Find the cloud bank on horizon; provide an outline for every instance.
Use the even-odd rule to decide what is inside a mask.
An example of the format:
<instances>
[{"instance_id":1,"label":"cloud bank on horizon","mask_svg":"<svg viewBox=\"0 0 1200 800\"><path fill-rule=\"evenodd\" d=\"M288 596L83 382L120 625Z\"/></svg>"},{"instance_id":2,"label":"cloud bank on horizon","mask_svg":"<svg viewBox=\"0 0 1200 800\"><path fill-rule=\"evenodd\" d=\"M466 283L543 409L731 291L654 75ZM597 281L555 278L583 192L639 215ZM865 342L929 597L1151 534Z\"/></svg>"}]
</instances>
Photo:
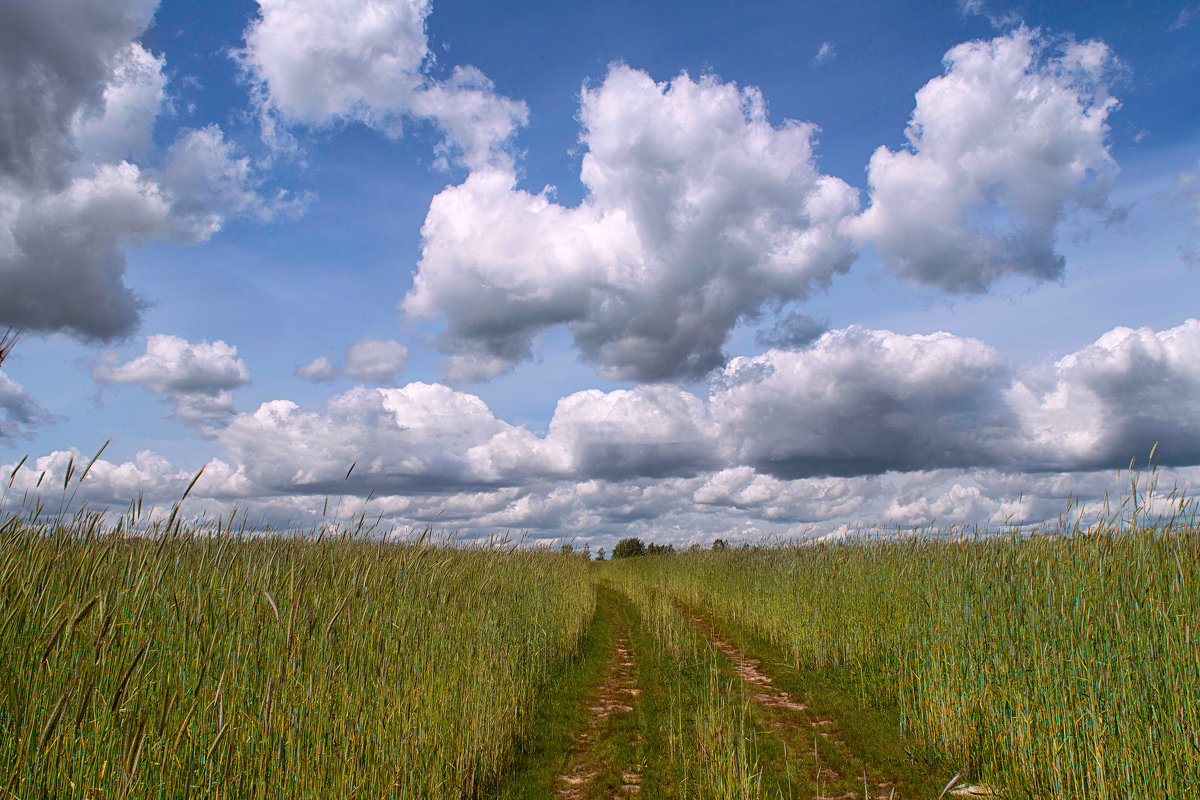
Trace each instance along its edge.
<instances>
[{"instance_id":1,"label":"cloud bank on horizon","mask_svg":"<svg viewBox=\"0 0 1200 800\"><path fill-rule=\"evenodd\" d=\"M341 144L366 131L388 148L426 142L426 166L448 179L407 233L418 256L393 297L407 325L407 344L340 314L338 335L304 361L275 356L256 363L217 324L201 337L148 333L143 353L91 352L88 376L103 398L132 385L160 398L195 447L216 448L192 494L223 510L236 504L276 523L311 519L323 497L348 492L401 526L437 517L468 535L518 528L547 536L615 537L627 529L669 540L796 529L830 530L861 520L917 525L939 520L1045 519L1070 495L1098 498L1109 485L1103 471L1156 450L1161 464L1186 483L1200 464L1200 322L1191 317L1131 328L1110 321L1089 345L1039 364L1018 364L1000 344L942 330L897 333L885 325L810 316L815 303L865 268L903 290L963 299L1069 281L1065 239L1125 222L1113 126L1131 67L1111 45L1005 21L1001 30L945 49L940 73L923 79L903 128L883 129L859 176L831 174L817 122L774 116L762 88L682 69L666 80L619 60L556 107L578 120L575 202L560 201L556 186L528 189L522 137L536 137L540 118L480 69L431 44L432 4L424 0L264 0L222 52L241 98L212 120L180 107L196 88L148 43L163 9L147 0L18 0L0 12L0 323L58 340L123 347L152 308L127 266L139 246L222 254L238 236L287 237L326 197L307 185ZM141 448L130 460L98 461L80 497L121 506L139 494L167 503L192 477L175 456ZM60 418L36 392L0 371L0 444L35 441ZM551 392L552 414L517 425L483 396L520 372L526 393ZM60 477L74 451L59 446L23 466L0 466L11 499L36 491L41 474ZM607 388L541 389L539 362L564 347ZM1174 177L1181 216L1198 229L1193 150ZM823 38L810 61L814 82L853 58L853 50ZM254 389L250 367L272 394L243 411L234 394ZM324 268L353 280L353 255ZM1180 269L1196 259L1190 241L1178 242Z\"/></svg>"},{"instance_id":2,"label":"cloud bank on horizon","mask_svg":"<svg viewBox=\"0 0 1200 800\"><path fill-rule=\"evenodd\" d=\"M479 397L440 384L412 383L396 388L353 387L312 410L281 399L233 416L217 434L227 458L211 460L192 494L229 506L250 503L276 525L305 520L322 498L341 495L376 496L378 509L412 525L443 512L468 534L496 526L529 530L545 536L612 536L631 523L648 526L677 515L699 517L686 541L720 530L703 517L750 515L808 525L859 511L858 519L916 526L940 520L1036 521L1064 510L1053 503L1112 488L1098 472L1155 447L1165 477L1192 480L1200 456L1200 319L1165 331L1119 328L1043 371L1021 371L984 342L943 333L910 336L858 327L828 332L806 350L770 350L758 357L737 357L712 375L706 401L675 385L649 384L629 390L585 390L561 398L543 436L499 419ZM148 343L147 354L121 366L104 366L101 381L141 383L172 400L178 416L194 424L228 413L226 387L245 379L244 366L223 342L193 346L166 338ZM149 451L126 463L98 462L81 495L89 501L120 503L132 484L165 503L182 490L192 475ZM55 452L22 469L0 466L0 479L15 493L33 492L44 480L61 485L72 452ZM905 501L897 483L910 495L913 483L928 490Z\"/></svg>"}]
</instances>

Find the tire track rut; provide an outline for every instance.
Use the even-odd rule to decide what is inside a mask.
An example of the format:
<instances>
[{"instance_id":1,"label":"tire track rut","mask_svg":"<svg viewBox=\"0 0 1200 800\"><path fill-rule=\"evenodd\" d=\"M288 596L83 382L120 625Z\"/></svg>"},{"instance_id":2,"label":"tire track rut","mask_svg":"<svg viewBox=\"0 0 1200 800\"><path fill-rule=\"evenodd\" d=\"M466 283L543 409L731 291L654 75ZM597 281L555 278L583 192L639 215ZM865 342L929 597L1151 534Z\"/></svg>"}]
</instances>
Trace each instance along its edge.
<instances>
[{"instance_id":1,"label":"tire track rut","mask_svg":"<svg viewBox=\"0 0 1200 800\"><path fill-rule=\"evenodd\" d=\"M636 683L636 663L633 659L628 628L623 630L619 634L601 680L598 696L588 707L590 715L586 724L576 735L570 771L560 775L556 783L556 796L562 800L581 800L598 797L625 798L637 797L641 790L642 777L635 764L609 764L615 739L621 737L622 718L632 713L641 690Z\"/></svg>"}]
</instances>

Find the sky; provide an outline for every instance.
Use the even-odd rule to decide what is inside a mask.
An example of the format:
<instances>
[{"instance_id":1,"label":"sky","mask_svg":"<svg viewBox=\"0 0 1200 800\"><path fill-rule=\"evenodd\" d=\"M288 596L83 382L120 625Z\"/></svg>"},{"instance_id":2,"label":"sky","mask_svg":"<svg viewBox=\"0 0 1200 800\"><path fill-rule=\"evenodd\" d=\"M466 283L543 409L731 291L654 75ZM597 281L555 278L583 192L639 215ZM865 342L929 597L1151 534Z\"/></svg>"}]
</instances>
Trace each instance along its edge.
<instances>
[{"instance_id":1,"label":"sky","mask_svg":"<svg viewBox=\"0 0 1200 800\"><path fill-rule=\"evenodd\" d=\"M1200 488L1200 38L1200 4L1187 3L769 2L450 3L440 0L9 0L0 6L0 327L24 331L0 373L0 490L7 511L60 502L68 466L104 450L75 495L93 508L170 507L203 467L184 509L288 529L363 513L399 535L428 525L466 541L499 536L610 547L625 536L678 545L842 536L863 526L1038 524L1069 510L1097 513L1155 453L1160 487Z\"/></svg>"}]
</instances>

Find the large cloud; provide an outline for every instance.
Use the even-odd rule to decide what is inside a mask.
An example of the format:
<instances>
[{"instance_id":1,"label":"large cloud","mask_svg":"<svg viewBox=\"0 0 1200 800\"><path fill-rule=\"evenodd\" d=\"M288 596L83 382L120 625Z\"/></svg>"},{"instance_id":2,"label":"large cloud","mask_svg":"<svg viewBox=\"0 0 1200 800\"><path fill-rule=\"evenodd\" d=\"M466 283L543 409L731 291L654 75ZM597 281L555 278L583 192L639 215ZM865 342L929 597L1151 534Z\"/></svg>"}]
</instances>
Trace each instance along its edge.
<instances>
[{"instance_id":1,"label":"large cloud","mask_svg":"<svg viewBox=\"0 0 1200 800\"><path fill-rule=\"evenodd\" d=\"M7 289L0 297L0 322L43 332L65 330L88 338L113 339L133 332L144 304L124 283L124 245L144 241L162 231L170 218L170 200L157 183L145 180L140 168L127 162L99 167L91 174L74 180L59 192L0 193L0 235L7 239L0 247L0 279Z\"/></svg>"},{"instance_id":2,"label":"large cloud","mask_svg":"<svg viewBox=\"0 0 1200 800\"><path fill-rule=\"evenodd\" d=\"M784 477L873 474L889 470L976 466L996 462L1018 422L1005 404L1002 393L1012 382L1013 368L997 351L982 342L945 333L910 336L855 327L829 333L805 351L772 350L759 357L734 359L713 381L711 405L731 461Z\"/></svg>"},{"instance_id":3,"label":"large cloud","mask_svg":"<svg viewBox=\"0 0 1200 800\"><path fill-rule=\"evenodd\" d=\"M428 54L424 24L432 5L426 0L408 1L364 0L357 2L259 0L260 15L246 31L246 57L257 78L264 83L272 105L295 120L321 125L332 118L356 116L379 125L389 121L378 117L407 106L423 81L420 70Z\"/></svg>"},{"instance_id":4,"label":"large cloud","mask_svg":"<svg viewBox=\"0 0 1200 800\"><path fill-rule=\"evenodd\" d=\"M74 159L73 124L81 106L95 102L128 44L149 24L158 0L53 0L13 0L0 6L0 178L30 185L61 185L67 178L65 167Z\"/></svg>"},{"instance_id":5,"label":"large cloud","mask_svg":"<svg viewBox=\"0 0 1200 800\"><path fill-rule=\"evenodd\" d=\"M85 338L109 340L133 333L145 302L124 284L125 246L155 239L185 242L203 241L222 227L231 215L266 217L298 207L285 196L263 197L255 171L215 126L183 132L162 157L149 160L154 122L165 100L164 61L133 41L150 21L156 2L77 0L19 1L0 6L0 280L0 323L41 331L65 331Z\"/></svg>"},{"instance_id":6,"label":"large cloud","mask_svg":"<svg viewBox=\"0 0 1200 800\"><path fill-rule=\"evenodd\" d=\"M221 437L236 463L244 465L250 478L273 491L327 493L374 489L382 493L437 492L465 486L485 486L518 482L541 470L538 451L542 444L530 433L497 419L480 398L435 384L413 383L399 389L356 388L330 399L322 412L304 410L292 402L281 400L263 404L255 413L238 415ZM358 466L346 484L346 473L355 462Z\"/></svg>"},{"instance_id":7,"label":"large cloud","mask_svg":"<svg viewBox=\"0 0 1200 800\"><path fill-rule=\"evenodd\" d=\"M1200 463L1200 321L1192 320L1162 332L1117 328L1051 366L1019 371L988 344L943 333L910 336L855 327L828 333L805 351L773 350L759 357L735 359L713 380L709 412L719 426L728 464L745 464L780 477L871 474L944 468L996 468L1020 471L1111 469L1147 457L1157 441L1159 461L1176 467Z\"/></svg>"},{"instance_id":8,"label":"large cloud","mask_svg":"<svg viewBox=\"0 0 1200 800\"><path fill-rule=\"evenodd\" d=\"M253 413L237 415L221 436L232 458L253 481L276 492L376 492L383 494L449 493L469 488L492 491L547 480L624 479L696 474L719 464L714 428L699 398L668 386L605 393L586 390L561 399L545 437L497 419L479 397L437 384L415 383L398 388L355 388L331 398L322 410L308 410L283 400L266 403ZM356 463L347 483L347 470Z\"/></svg>"},{"instance_id":9,"label":"large cloud","mask_svg":"<svg viewBox=\"0 0 1200 800\"><path fill-rule=\"evenodd\" d=\"M920 89L907 131L908 147L897 152L882 146L873 153L868 170L871 204L852 228L860 240L873 241L886 262L910 280L955 292L982 292L1004 274L1024 274L1045 280L1062 276L1065 260L1056 250L1056 230L1072 208L1103 210L1117 167L1106 145L1107 117L1118 105L1106 87L1117 62L1106 45L1098 41L1055 45L1037 32L1022 28L999 38L960 44L945 54L946 73Z\"/></svg>"},{"instance_id":10,"label":"large cloud","mask_svg":"<svg viewBox=\"0 0 1200 800\"><path fill-rule=\"evenodd\" d=\"M193 343L174 336L158 334L147 337L145 353L121 364L112 353L105 354L93 370L93 376L99 383L140 385L163 396L174 405L176 418L211 431L213 423L229 417L233 412L232 391L250 382L250 372L243 360L237 357L237 349L222 341Z\"/></svg>"},{"instance_id":11,"label":"large cloud","mask_svg":"<svg viewBox=\"0 0 1200 800\"><path fill-rule=\"evenodd\" d=\"M1027 441L1023 466L1050 469L1113 468L1128 464L1131 459L1142 461L1158 441L1157 455L1163 464L1192 465L1200 463L1200 320L1191 319L1177 327L1158 332L1148 328L1134 329L1119 327L1103 335L1095 343L1058 361L1051 370L1026 374L1008 393L1008 402L1025 420Z\"/></svg>"},{"instance_id":12,"label":"large cloud","mask_svg":"<svg viewBox=\"0 0 1200 800\"><path fill-rule=\"evenodd\" d=\"M581 478L623 479L633 477L661 477L669 475L690 474L719 465L719 456L715 443L716 430L702 402L692 394L675 388L647 386L632 390L619 390L606 393L595 390L578 392L559 400L545 440L556 451L566 453L572 473Z\"/></svg>"},{"instance_id":13,"label":"large cloud","mask_svg":"<svg viewBox=\"0 0 1200 800\"><path fill-rule=\"evenodd\" d=\"M764 307L804 298L850 266L855 252L842 227L858 209L857 192L840 180L821 174L813 164L813 126L792 121L772 127L760 92L708 77L694 80L684 73L668 83L656 83L646 73L621 65L612 67L601 86L583 90L580 116L586 153L580 174L588 195L576 208L554 203L549 188L536 195L517 189L511 170L481 170L435 197L422 230L424 245L420 269L402 307L414 316L445 315L449 324L443 343L451 355L449 373L455 379L487 378L528 357L540 331L565 322L585 357L608 375L644 380L700 377L723 362L722 346L737 321L756 318Z\"/></svg>"},{"instance_id":14,"label":"large cloud","mask_svg":"<svg viewBox=\"0 0 1200 800\"><path fill-rule=\"evenodd\" d=\"M260 14L246 30L242 62L258 88L266 135L282 144L286 139L276 123L321 127L344 121L358 121L398 137L406 119L433 121L447 136L440 148L443 157L455 157L473 169L496 160L511 162L504 148L516 130L528 120L526 104L496 94L493 83L475 67L456 67L445 81L430 76L432 64L424 23L432 8L428 0L259 0Z\"/></svg>"},{"instance_id":15,"label":"large cloud","mask_svg":"<svg viewBox=\"0 0 1200 800\"><path fill-rule=\"evenodd\" d=\"M844 507L852 501L837 496L831 476L864 476L947 469L993 469L1020 472L1111 468L1147 454L1157 440L1164 465L1200 464L1200 372L1200 321L1161 332L1115 329L1088 347L1047 367L1021 371L984 342L943 333L911 335L854 327L830 332L802 351L773 350L754 358L735 358L712 381L707 402L674 386L644 386L631 390L577 392L560 399L544 436L499 420L479 397L435 384L413 383L397 389L356 388L331 398L322 410L307 410L282 399L236 417L222 436L232 460L253 480L280 493L342 491L346 469L357 461L349 491L413 494L528 487L541 482L648 482L716 475L693 499L696 504L756 508L767 518L802 518L801 503L786 497L791 480L818 479L824 498Z\"/></svg>"}]
</instances>

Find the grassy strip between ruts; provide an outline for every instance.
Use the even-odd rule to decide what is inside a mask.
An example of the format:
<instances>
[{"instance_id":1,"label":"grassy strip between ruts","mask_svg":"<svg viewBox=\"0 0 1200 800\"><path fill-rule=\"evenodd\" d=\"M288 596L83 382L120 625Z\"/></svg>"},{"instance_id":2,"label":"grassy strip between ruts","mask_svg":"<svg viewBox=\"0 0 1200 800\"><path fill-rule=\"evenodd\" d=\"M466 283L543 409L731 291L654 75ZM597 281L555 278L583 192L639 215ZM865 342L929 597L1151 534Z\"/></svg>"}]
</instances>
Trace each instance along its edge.
<instances>
[{"instance_id":1,"label":"grassy strip between ruts","mask_svg":"<svg viewBox=\"0 0 1200 800\"><path fill-rule=\"evenodd\" d=\"M603 571L633 603L641 623L631 634L634 656L639 659L640 685L645 687L636 712L642 733L642 797L711 800L750 800L761 797L755 754L754 734L748 725L748 702L734 687L737 681L728 663L722 663L695 628L674 609L665 594L646 584L628 580L627 573Z\"/></svg>"},{"instance_id":2,"label":"grassy strip between ruts","mask_svg":"<svg viewBox=\"0 0 1200 800\"><path fill-rule=\"evenodd\" d=\"M798 669L788 662L783 651L749 629L704 617L713 632L747 658L759 662L757 670L769 677L773 688L807 707L802 713L774 710L758 705L753 713L759 767L762 771L763 796L802 800L815 797L841 796L843 792L864 796L863 774L868 778L867 795L873 797L882 781L895 787L896 799L937 797L956 770L945 754L929 748L915 747L901 739L899 713L894 709L863 707L856 672L840 668ZM779 717L791 717L792 729L779 723ZM795 745L803 739L807 747L798 751ZM685 607L681 610L692 617L699 616Z\"/></svg>"}]
</instances>

